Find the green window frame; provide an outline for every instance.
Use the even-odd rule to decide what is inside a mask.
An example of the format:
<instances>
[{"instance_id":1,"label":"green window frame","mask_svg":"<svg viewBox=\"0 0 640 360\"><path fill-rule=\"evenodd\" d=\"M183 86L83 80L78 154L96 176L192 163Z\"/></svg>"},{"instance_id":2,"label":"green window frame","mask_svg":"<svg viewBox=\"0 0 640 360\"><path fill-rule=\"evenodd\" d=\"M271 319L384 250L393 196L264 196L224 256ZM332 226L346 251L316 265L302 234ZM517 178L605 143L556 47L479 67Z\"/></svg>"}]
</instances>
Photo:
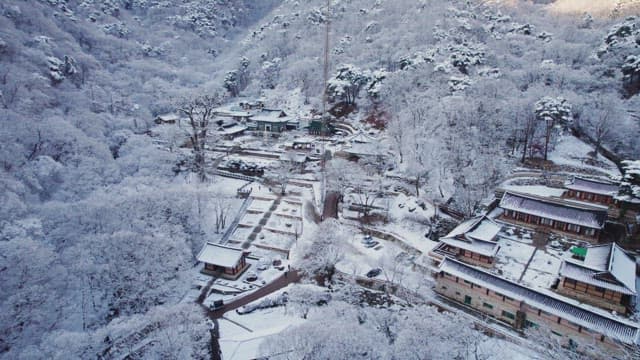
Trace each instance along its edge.
<instances>
[{"instance_id":1,"label":"green window frame","mask_svg":"<svg viewBox=\"0 0 640 360\"><path fill-rule=\"evenodd\" d=\"M501 314L503 317L508 318L512 320L515 320L515 314L503 310Z\"/></svg>"},{"instance_id":2,"label":"green window frame","mask_svg":"<svg viewBox=\"0 0 640 360\"><path fill-rule=\"evenodd\" d=\"M493 305L485 302L483 302L483 307L490 309L493 309L494 307Z\"/></svg>"}]
</instances>

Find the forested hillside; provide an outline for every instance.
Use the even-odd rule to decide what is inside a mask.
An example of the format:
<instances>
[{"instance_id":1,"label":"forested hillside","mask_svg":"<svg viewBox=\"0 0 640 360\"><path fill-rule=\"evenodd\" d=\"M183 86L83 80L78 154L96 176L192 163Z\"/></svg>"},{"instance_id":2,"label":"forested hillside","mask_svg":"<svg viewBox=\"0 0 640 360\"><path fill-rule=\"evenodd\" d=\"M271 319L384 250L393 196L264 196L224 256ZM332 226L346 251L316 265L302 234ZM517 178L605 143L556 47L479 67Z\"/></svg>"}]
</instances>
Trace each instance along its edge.
<instances>
[{"instance_id":1,"label":"forested hillside","mask_svg":"<svg viewBox=\"0 0 640 360\"><path fill-rule=\"evenodd\" d=\"M552 14L544 6L523 1L506 3L454 0L334 0L328 13L324 1L264 0L169 1L153 0L4 0L0 2L0 306L0 358L92 358L99 352L116 358L118 345L110 341L125 334L156 339L150 358L200 358L208 356L207 320L197 305L179 303L190 284L185 278L206 235L198 185L173 170L180 158L177 152L161 150L148 135L156 115L173 111L178 100L221 90L229 96L263 96L269 103L299 110L303 104L320 110L323 91L327 91L332 114L339 121L379 123L397 156L397 171L430 185L426 197L450 202L469 215L500 178L524 158L540 158L556 140L574 131L623 160L640 158L640 52L640 18ZM322 68L325 25L330 18L330 77L327 89L323 89ZM547 131L546 115L558 119L553 128Z\"/></svg>"}]
</instances>

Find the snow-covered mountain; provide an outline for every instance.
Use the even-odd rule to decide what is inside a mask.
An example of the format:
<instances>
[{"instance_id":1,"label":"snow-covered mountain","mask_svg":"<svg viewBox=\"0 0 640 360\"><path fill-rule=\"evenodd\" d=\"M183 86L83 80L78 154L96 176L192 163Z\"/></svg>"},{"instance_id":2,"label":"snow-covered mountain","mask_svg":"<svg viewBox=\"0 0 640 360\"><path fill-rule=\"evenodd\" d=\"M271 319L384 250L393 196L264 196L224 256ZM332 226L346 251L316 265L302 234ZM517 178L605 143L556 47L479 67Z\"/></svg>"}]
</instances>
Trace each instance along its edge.
<instances>
[{"instance_id":1,"label":"snow-covered mountain","mask_svg":"<svg viewBox=\"0 0 640 360\"><path fill-rule=\"evenodd\" d=\"M582 3L557 0L554 4L444 0L333 0L328 12L324 0L184 0L4 0L0 2L0 287L0 358L86 358L105 351L107 340L126 333L163 338L166 329L176 337L160 345L150 357L202 358L207 355L206 322L195 305L176 305L190 285L184 279L201 244L201 210L194 205L201 194L193 186L175 180L174 167L180 155L159 149L149 136L155 116L174 110L179 99L218 90L265 98L268 103L297 110L320 107L323 91L323 48L326 25L330 19L330 107L339 120L359 124L369 118L384 123L388 143L403 158L397 170L415 178L430 178L429 198L452 198L462 208L472 208L519 159L528 117L536 115L536 104L563 104L571 109L557 133L577 129L621 158L638 158L640 67L639 55L640 19L599 17L603 10L595 7L593 16L574 11ZM632 14L636 7L632 1L610 1L619 13Z\"/></svg>"}]
</instances>

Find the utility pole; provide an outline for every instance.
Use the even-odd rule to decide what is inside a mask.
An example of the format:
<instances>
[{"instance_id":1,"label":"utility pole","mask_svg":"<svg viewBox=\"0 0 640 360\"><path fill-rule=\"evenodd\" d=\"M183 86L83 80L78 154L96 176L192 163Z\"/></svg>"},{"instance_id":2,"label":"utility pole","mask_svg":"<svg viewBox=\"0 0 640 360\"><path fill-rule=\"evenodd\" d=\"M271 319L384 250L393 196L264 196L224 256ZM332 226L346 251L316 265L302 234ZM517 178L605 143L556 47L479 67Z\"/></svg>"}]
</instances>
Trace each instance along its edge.
<instances>
[{"instance_id":1,"label":"utility pole","mask_svg":"<svg viewBox=\"0 0 640 360\"><path fill-rule=\"evenodd\" d=\"M330 23L330 0L327 0L326 19L324 49L324 62L323 73L322 106L323 126L326 119L327 92L328 75L329 69L329 45Z\"/></svg>"},{"instance_id":2,"label":"utility pole","mask_svg":"<svg viewBox=\"0 0 640 360\"><path fill-rule=\"evenodd\" d=\"M328 125L327 102L328 101L327 90L329 67L329 46L330 24L331 24L330 17L330 0L327 0L325 35L324 52L322 102L322 111L321 126L320 130L322 138L322 149L321 171L322 175L321 190L321 201L322 211L324 211L324 205L326 198L326 177L325 166L326 160L325 139L326 133L329 129Z\"/></svg>"}]
</instances>

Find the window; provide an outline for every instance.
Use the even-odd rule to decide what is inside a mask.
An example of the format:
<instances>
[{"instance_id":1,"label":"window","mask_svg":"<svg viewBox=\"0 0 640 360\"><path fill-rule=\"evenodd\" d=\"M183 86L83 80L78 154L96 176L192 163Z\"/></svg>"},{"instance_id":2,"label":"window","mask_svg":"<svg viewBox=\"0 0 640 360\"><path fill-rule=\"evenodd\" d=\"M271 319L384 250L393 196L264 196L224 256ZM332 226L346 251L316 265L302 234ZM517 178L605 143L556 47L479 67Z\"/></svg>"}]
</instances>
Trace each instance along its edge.
<instances>
[{"instance_id":1,"label":"window","mask_svg":"<svg viewBox=\"0 0 640 360\"><path fill-rule=\"evenodd\" d=\"M589 228L584 231L584 233L585 235L590 236L594 236L595 234L595 229Z\"/></svg>"},{"instance_id":2,"label":"window","mask_svg":"<svg viewBox=\"0 0 640 360\"><path fill-rule=\"evenodd\" d=\"M493 305L485 302L483 303L483 307L490 309L493 309Z\"/></svg>"},{"instance_id":3,"label":"window","mask_svg":"<svg viewBox=\"0 0 640 360\"><path fill-rule=\"evenodd\" d=\"M472 298L469 296L465 296L464 301L465 304L470 305L471 303Z\"/></svg>"},{"instance_id":4,"label":"window","mask_svg":"<svg viewBox=\"0 0 640 360\"><path fill-rule=\"evenodd\" d=\"M602 287L600 287L596 286L595 289L598 292L604 293L605 291L606 290Z\"/></svg>"},{"instance_id":5,"label":"window","mask_svg":"<svg viewBox=\"0 0 640 360\"><path fill-rule=\"evenodd\" d=\"M553 224L553 220L548 219L544 218L541 218L540 223L543 225L552 226Z\"/></svg>"},{"instance_id":6,"label":"window","mask_svg":"<svg viewBox=\"0 0 640 360\"><path fill-rule=\"evenodd\" d=\"M459 295L460 297L461 293L456 291L455 293L458 297Z\"/></svg>"},{"instance_id":7,"label":"window","mask_svg":"<svg viewBox=\"0 0 640 360\"><path fill-rule=\"evenodd\" d=\"M503 310L502 312L502 316L506 318L508 318L512 320L515 320L515 316L514 314Z\"/></svg>"},{"instance_id":8,"label":"window","mask_svg":"<svg viewBox=\"0 0 640 360\"><path fill-rule=\"evenodd\" d=\"M580 226L573 224L568 224L567 229L569 230L567 231L578 232L579 234L580 230Z\"/></svg>"},{"instance_id":9,"label":"window","mask_svg":"<svg viewBox=\"0 0 640 360\"><path fill-rule=\"evenodd\" d=\"M443 290L446 290L448 288L445 286L441 286L442 291Z\"/></svg>"},{"instance_id":10,"label":"window","mask_svg":"<svg viewBox=\"0 0 640 360\"><path fill-rule=\"evenodd\" d=\"M528 328L539 328L539 325L535 323L528 320L525 320L525 327Z\"/></svg>"},{"instance_id":11,"label":"window","mask_svg":"<svg viewBox=\"0 0 640 360\"><path fill-rule=\"evenodd\" d=\"M555 335L560 336L564 336L560 333L552 330L550 331Z\"/></svg>"},{"instance_id":12,"label":"window","mask_svg":"<svg viewBox=\"0 0 640 360\"><path fill-rule=\"evenodd\" d=\"M464 280L462 281L466 284L470 284L472 283L466 280Z\"/></svg>"},{"instance_id":13,"label":"window","mask_svg":"<svg viewBox=\"0 0 640 360\"><path fill-rule=\"evenodd\" d=\"M569 278L565 278L564 281L564 286L568 288L575 289L577 284L576 280L571 279Z\"/></svg>"}]
</instances>

